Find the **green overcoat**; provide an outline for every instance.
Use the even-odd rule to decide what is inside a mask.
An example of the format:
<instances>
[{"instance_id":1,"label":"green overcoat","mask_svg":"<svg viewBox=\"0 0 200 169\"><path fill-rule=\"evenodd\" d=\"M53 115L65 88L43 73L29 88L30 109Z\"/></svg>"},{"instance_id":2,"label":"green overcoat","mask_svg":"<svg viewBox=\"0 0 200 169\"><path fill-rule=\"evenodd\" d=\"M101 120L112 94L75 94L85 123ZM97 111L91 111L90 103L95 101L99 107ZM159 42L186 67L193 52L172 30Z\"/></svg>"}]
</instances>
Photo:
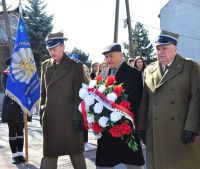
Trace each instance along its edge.
<instances>
[{"instance_id":1,"label":"green overcoat","mask_svg":"<svg viewBox=\"0 0 200 169\"><path fill-rule=\"evenodd\" d=\"M139 115L138 113L138 124L137 129L146 130L147 163L147 169L200 169L200 140L198 135L193 143L186 145L182 143L181 134L183 130L189 130L199 135L200 109L200 78L197 64L191 61L184 59L178 55L176 55L175 59L167 72L162 77L161 72L160 65L156 62L148 66L145 71L145 83Z\"/></svg>"},{"instance_id":2,"label":"green overcoat","mask_svg":"<svg viewBox=\"0 0 200 169\"><path fill-rule=\"evenodd\" d=\"M74 123L75 119L82 122L82 115L78 110L78 106L80 102L79 95L79 90L84 80L83 71L83 67L81 63L77 63L64 55L62 59L60 64L56 65L54 60L52 58L47 60L42 64L41 75L41 95L40 114L43 131L43 152L44 156L52 157L64 155L81 154L84 150L84 146L83 132L75 132Z\"/></svg>"}]
</instances>

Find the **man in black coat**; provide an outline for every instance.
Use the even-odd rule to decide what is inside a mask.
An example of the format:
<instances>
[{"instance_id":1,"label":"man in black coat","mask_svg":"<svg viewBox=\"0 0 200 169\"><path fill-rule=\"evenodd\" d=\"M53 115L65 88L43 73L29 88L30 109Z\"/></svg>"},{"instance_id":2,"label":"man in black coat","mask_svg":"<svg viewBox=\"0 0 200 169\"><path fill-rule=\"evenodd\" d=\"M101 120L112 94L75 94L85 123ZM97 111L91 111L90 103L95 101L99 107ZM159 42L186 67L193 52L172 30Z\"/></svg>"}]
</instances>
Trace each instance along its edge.
<instances>
[{"instance_id":1,"label":"man in black coat","mask_svg":"<svg viewBox=\"0 0 200 169\"><path fill-rule=\"evenodd\" d=\"M108 65L108 68L101 73L104 79L109 75L115 75L118 84L123 83L123 87L125 88L125 93L128 94L128 100L131 104L131 110L134 114L136 120L137 113L140 103L142 92L143 85L142 80L142 74L136 69L131 67L125 62L123 62L122 54L120 44L114 43L108 46L107 46L103 54L105 58ZM96 163L97 169L111 168L121 163L125 164L128 169L144 169L144 160L143 156L139 137L135 134L136 141L138 145L138 151L135 152L129 148L126 142L120 138L116 138L112 137L109 133L104 132L101 137L98 141L97 153L96 158Z\"/></svg>"}]
</instances>

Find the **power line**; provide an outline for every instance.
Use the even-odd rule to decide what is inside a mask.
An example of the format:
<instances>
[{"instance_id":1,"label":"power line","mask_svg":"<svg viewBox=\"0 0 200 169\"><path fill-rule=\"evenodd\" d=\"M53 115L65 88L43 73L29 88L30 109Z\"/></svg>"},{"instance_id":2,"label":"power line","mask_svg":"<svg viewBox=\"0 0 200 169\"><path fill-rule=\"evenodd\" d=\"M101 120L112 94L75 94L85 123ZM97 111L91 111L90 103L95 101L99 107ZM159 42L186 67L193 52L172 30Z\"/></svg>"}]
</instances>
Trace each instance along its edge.
<instances>
[{"instance_id":1,"label":"power line","mask_svg":"<svg viewBox=\"0 0 200 169\"><path fill-rule=\"evenodd\" d=\"M131 22L137 23L138 22L142 24L147 27L157 30L161 31L161 29L147 24L145 24L139 21L131 20ZM186 38L197 40L200 41L200 38L196 38L194 37L181 34L178 35ZM124 21L125 21L125 20L124 19Z\"/></svg>"}]
</instances>

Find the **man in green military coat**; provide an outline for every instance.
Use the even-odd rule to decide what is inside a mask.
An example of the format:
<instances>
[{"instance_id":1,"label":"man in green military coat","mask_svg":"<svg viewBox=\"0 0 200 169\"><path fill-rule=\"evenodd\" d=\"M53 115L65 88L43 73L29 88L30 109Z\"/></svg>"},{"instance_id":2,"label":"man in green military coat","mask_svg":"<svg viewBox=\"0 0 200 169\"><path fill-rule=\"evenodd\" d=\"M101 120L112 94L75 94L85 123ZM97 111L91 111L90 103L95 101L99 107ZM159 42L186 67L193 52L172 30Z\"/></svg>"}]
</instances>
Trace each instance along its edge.
<instances>
[{"instance_id":1,"label":"man in green military coat","mask_svg":"<svg viewBox=\"0 0 200 169\"><path fill-rule=\"evenodd\" d=\"M86 169L86 165L85 160L83 153L84 149L83 124L83 120L81 114L78 110L78 106L80 102L79 97L79 90L84 80L83 66L80 62L76 62L70 59L64 52L64 41L65 39L63 33L60 32L56 33L50 33L47 37L46 44L47 42L47 48L52 58L46 60L42 65L41 74L41 92L40 115L43 132L43 154L44 156L41 162L40 169L56 169L58 156L69 155L74 168L77 169Z\"/></svg>"},{"instance_id":2,"label":"man in green military coat","mask_svg":"<svg viewBox=\"0 0 200 169\"><path fill-rule=\"evenodd\" d=\"M200 139L198 136L199 132L200 112L200 78L197 64L194 62L183 58L177 54L177 43L178 35L167 31L162 31L156 43L157 57L157 61L148 66L145 71L145 83L139 115L138 113L138 120L137 129L140 134L146 133L147 163L147 169L200 169Z\"/></svg>"}]
</instances>

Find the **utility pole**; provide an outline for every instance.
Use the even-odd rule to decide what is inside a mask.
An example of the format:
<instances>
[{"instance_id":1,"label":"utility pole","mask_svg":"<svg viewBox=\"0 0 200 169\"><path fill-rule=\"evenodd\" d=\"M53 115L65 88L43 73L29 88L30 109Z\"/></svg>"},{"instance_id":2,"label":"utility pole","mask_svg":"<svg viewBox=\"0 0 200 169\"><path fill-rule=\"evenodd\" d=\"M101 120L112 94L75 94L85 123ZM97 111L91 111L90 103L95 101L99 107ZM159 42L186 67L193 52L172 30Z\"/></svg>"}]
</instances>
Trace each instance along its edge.
<instances>
[{"instance_id":1,"label":"utility pole","mask_svg":"<svg viewBox=\"0 0 200 169\"><path fill-rule=\"evenodd\" d=\"M2 0L3 12L5 23L8 40L9 50L9 56L13 55L12 54L13 46L11 34L10 26L8 18L8 12L7 14L6 4L5 0Z\"/></svg>"},{"instance_id":2,"label":"utility pole","mask_svg":"<svg viewBox=\"0 0 200 169\"><path fill-rule=\"evenodd\" d=\"M115 21L114 34L114 43L117 43L118 41L118 28L119 14L119 4L120 0L116 0L116 6L115 17Z\"/></svg>"},{"instance_id":3,"label":"utility pole","mask_svg":"<svg viewBox=\"0 0 200 169\"><path fill-rule=\"evenodd\" d=\"M130 15L129 0L125 0L126 7L127 21L128 28L129 44L129 53L130 57L134 57L133 52L133 45L132 32L131 19ZM116 5L115 16L115 20L114 35L114 42L117 43L118 41L118 30L119 14L119 6L120 0L116 0Z\"/></svg>"},{"instance_id":4,"label":"utility pole","mask_svg":"<svg viewBox=\"0 0 200 169\"><path fill-rule=\"evenodd\" d=\"M125 0L126 6L127 20L128 29L129 41L129 54L131 58L132 56L132 58L136 56L133 56L133 45L132 32L131 19L130 15L129 0Z\"/></svg>"}]
</instances>

